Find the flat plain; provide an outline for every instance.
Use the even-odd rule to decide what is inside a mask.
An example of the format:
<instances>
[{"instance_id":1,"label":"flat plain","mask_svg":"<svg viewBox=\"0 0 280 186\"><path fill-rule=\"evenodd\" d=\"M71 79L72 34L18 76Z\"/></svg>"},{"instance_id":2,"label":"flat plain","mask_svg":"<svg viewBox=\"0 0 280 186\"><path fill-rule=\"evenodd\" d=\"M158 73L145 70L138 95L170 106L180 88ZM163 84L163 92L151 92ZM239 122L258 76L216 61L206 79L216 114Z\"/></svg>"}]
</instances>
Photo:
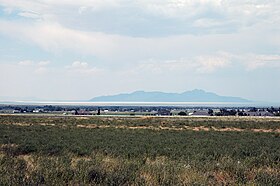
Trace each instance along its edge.
<instances>
[{"instance_id":1,"label":"flat plain","mask_svg":"<svg viewBox=\"0 0 280 186\"><path fill-rule=\"evenodd\" d=\"M280 118L234 117L113 117L91 116L60 116L38 115L0 115L0 185L280 185Z\"/></svg>"}]
</instances>

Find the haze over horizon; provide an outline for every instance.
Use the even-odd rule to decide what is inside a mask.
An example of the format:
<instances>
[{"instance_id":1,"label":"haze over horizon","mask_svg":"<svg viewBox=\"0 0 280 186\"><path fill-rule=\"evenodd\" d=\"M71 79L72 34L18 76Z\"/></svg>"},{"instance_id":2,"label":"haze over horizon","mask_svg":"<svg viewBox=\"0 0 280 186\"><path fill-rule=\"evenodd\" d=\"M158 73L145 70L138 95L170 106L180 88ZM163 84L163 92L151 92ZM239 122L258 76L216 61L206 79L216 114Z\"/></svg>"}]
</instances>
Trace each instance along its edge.
<instances>
[{"instance_id":1,"label":"haze over horizon","mask_svg":"<svg viewBox=\"0 0 280 186\"><path fill-rule=\"evenodd\" d=\"M182 92L195 89L199 89L225 96L235 96L257 101L280 102L280 83L278 77L280 73L280 1L252 0L254 1L228 0L137 0L132 1L118 0L69 0L65 1L43 0L0 0L0 97L35 97L48 100L88 100L96 96L133 92L137 90L169 92Z\"/></svg>"},{"instance_id":2,"label":"haze over horizon","mask_svg":"<svg viewBox=\"0 0 280 186\"><path fill-rule=\"evenodd\" d=\"M57 100L47 99L43 99L39 97L18 97L4 96L0 96L0 101L16 102L19 101L19 102L24 101L38 102L43 101L59 101L57 102L71 101L76 102L74 101L81 102L90 102L96 99L97 98L99 99L104 97L104 98L113 96L126 95L138 94L139 95L144 94L155 93L164 94L168 94L172 97L175 94L179 94L177 95L188 93L186 94L193 93L198 96L201 95L205 93L206 94L210 93L211 94L215 94L218 96L224 97L224 95L219 95L213 92L206 91L201 89L192 89L194 90L189 90L181 92L171 92L153 91L137 90L130 92L125 92L114 94L108 94L100 95L83 100ZM254 102L254 100L249 100L245 98L240 97L230 96L229 95L225 97L233 97L242 99L246 100L250 102ZM185 100L185 102L189 102L190 101L197 102L194 100ZM153 100L147 100L147 102L151 102ZM201 98L205 99L204 96L204 94ZM209 100L208 102L212 102L214 101ZM123 100L119 100L117 101L121 101Z\"/></svg>"}]
</instances>

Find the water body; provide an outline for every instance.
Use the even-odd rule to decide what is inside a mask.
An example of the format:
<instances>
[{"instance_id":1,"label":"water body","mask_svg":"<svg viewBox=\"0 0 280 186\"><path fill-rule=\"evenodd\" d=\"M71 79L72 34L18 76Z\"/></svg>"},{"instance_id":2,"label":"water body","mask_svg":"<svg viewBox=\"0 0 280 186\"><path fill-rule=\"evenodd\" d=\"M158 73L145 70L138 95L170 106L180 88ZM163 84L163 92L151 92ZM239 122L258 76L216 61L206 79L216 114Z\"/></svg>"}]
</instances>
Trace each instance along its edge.
<instances>
[{"instance_id":1,"label":"water body","mask_svg":"<svg viewBox=\"0 0 280 186\"><path fill-rule=\"evenodd\" d=\"M280 107L280 103L258 102L240 102L242 103L236 102L81 102L59 101L21 101L5 102L1 102L0 100L0 104L5 105L59 105L64 106L62 105L69 106L164 106L185 107L272 107L270 106L276 107Z\"/></svg>"}]
</instances>

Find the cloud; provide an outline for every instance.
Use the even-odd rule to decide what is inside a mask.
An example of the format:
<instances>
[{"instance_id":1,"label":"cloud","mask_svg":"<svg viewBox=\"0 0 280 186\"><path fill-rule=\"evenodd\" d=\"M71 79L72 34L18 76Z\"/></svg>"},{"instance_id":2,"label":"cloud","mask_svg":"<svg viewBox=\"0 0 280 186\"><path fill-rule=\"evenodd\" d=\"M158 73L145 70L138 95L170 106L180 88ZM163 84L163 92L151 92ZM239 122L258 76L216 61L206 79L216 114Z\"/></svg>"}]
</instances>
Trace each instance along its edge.
<instances>
[{"instance_id":1,"label":"cloud","mask_svg":"<svg viewBox=\"0 0 280 186\"><path fill-rule=\"evenodd\" d=\"M138 0L129 2L121 0L113 1L89 0L73 1L52 1L33 1L29 0L19 1L0 0L0 4L6 8L18 9L20 13L30 13L38 15L41 19L16 20L0 19L0 33L8 35L12 38L36 45L48 52L59 54L71 52L77 54L94 56L105 61L122 61L126 63L142 60L162 58L169 59L187 58L199 55L211 55L218 51L223 50L233 53L245 53L256 52L255 48L258 46L258 50L268 53L280 46L279 34L280 28L279 3L275 1L270 2L256 1L250 2L246 1L198 0L168 0L164 1L156 0ZM266 39L259 38L262 34Z\"/></svg>"},{"instance_id":2,"label":"cloud","mask_svg":"<svg viewBox=\"0 0 280 186\"><path fill-rule=\"evenodd\" d=\"M256 33L251 30L247 30L241 34L197 36L189 35L177 36L161 38L138 38L100 33L98 32L89 32L72 29L56 24L45 22L41 22L29 24L14 21L14 22L0 21L0 32L4 33L13 38L17 38L28 43L33 43L46 51L56 54L65 54L70 53L94 56L103 61L105 65L110 66L114 65L118 68L140 61L145 61L140 68L149 68L158 72L164 69L194 69L199 73L211 73L219 69L225 68L231 65L231 61L236 61L241 65L245 66L248 70L253 70L262 67L277 67L279 63L278 55L265 55L253 53L254 47L258 46L263 51L267 53L271 53L270 48L279 48L280 44L277 40L278 32L274 32L263 39L258 36L265 33L260 30ZM20 64L27 65L32 62L25 61ZM218 53L222 48L228 53Z\"/></svg>"},{"instance_id":3,"label":"cloud","mask_svg":"<svg viewBox=\"0 0 280 186\"><path fill-rule=\"evenodd\" d=\"M34 19L39 19L40 17L41 16L36 13L32 12L21 12L19 13L18 14L18 15L24 17Z\"/></svg>"},{"instance_id":4,"label":"cloud","mask_svg":"<svg viewBox=\"0 0 280 186\"><path fill-rule=\"evenodd\" d=\"M238 59L242 61L245 66L247 70L252 71L261 68L280 68L280 55L268 55L252 54L248 54L240 57L237 56Z\"/></svg>"},{"instance_id":5,"label":"cloud","mask_svg":"<svg viewBox=\"0 0 280 186\"><path fill-rule=\"evenodd\" d=\"M231 62L231 58L229 54L225 53L221 53L213 56L198 56L191 58L184 58L169 60L159 60L151 59L147 61L140 63L136 71L142 71L142 70L146 71L150 71L154 73L168 73L185 72L190 72L203 73L201 74L208 73L212 73L220 69L223 69L230 66Z\"/></svg>"},{"instance_id":6,"label":"cloud","mask_svg":"<svg viewBox=\"0 0 280 186\"><path fill-rule=\"evenodd\" d=\"M163 1L155 0L153 1L139 1L137 2L141 3L144 8L145 9L151 13L161 16L169 17L174 18L188 18L203 14L208 8L216 9L216 10L221 7L221 0L169 0Z\"/></svg>"},{"instance_id":7,"label":"cloud","mask_svg":"<svg viewBox=\"0 0 280 186\"><path fill-rule=\"evenodd\" d=\"M0 20L0 31L14 38L18 38L27 42L32 42L36 44L47 51L50 51L55 53L60 52L65 50L69 50L81 53L88 54L88 53L105 56L107 52L116 49L115 43L118 42L119 36L107 35L102 33L92 32L86 32L77 30L69 29L57 24L42 22L31 24L27 24L16 22L9 22Z\"/></svg>"},{"instance_id":8,"label":"cloud","mask_svg":"<svg viewBox=\"0 0 280 186\"><path fill-rule=\"evenodd\" d=\"M194 88L216 88L229 93L247 90L249 97L254 87L254 92L263 92L274 89L279 92L280 87L276 85L268 85L269 80L279 74L280 32L280 1L250 0L138 0L131 1L120 0L0 0L0 4L2 15L0 19L0 59L1 71L0 75L4 81L0 82L2 88L6 90L7 94L21 91L9 91L9 85L14 85L32 93L42 91L47 97L52 94L56 86L56 94L63 96L70 92L76 92L77 96L96 93L96 88L89 89L88 84L97 79L103 79L98 85L99 94L108 93L114 90L122 91L142 88L155 89L168 89L172 91ZM25 84L31 86L26 88L21 85L22 77L26 78ZM259 86L250 83L256 79L260 80ZM44 91L37 89L41 84L46 84ZM6 82L9 74L15 74L14 78ZM4 69L3 64L8 61L12 64ZM24 61L13 63L22 59L33 59ZM264 84L267 89L257 87ZM41 59L51 59L52 63ZM209 85L209 81L218 83ZM88 90L81 93L81 88Z\"/></svg>"},{"instance_id":9,"label":"cloud","mask_svg":"<svg viewBox=\"0 0 280 186\"><path fill-rule=\"evenodd\" d=\"M25 71L30 70L36 74L43 74L47 73L49 69L48 68L47 66L50 64L50 61L34 61L28 60L24 60L19 62L18 63L19 66L24 68L23 70Z\"/></svg>"},{"instance_id":10,"label":"cloud","mask_svg":"<svg viewBox=\"0 0 280 186\"><path fill-rule=\"evenodd\" d=\"M148 36L150 37L171 35L192 34L232 33L257 24L273 24L277 28L276 23L280 23L279 12L280 6L280 2L276 1L245 1L237 0L233 1L217 0L139 0L132 1L120 0L64 0L60 1L48 0L35 1L31 0L20 1L22 0L0 0L0 4L6 9L16 10L20 12L19 15L30 18L39 18L45 21L59 24L63 26L69 26L83 30L88 30L113 34L135 36Z\"/></svg>"},{"instance_id":11,"label":"cloud","mask_svg":"<svg viewBox=\"0 0 280 186\"><path fill-rule=\"evenodd\" d=\"M18 65L25 66L46 66L50 64L50 61L36 61L28 60L24 60L19 62L18 61Z\"/></svg>"},{"instance_id":12,"label":"cloud","mask_svg":"<svg viewBox=\"0 0 280 186\"><path fill-rule=\"evenodd\" d=\"M38 61L38 66L46 66L50 64L50 61L40 61L39 63Z\"/></svg>"},{"instance_id":13,"label":"cloud","mask_svg":"<svg viewBox=\"0 0 280 186\"><path fill-rule=\"evenodd\" d=\"M82 75L95 75L100 74L103 70L100 69L95 67L90 67L90 66L87 62L75 61L69 66L66 66L66 70L67 68L68 72Z\"/></svg>"},{"instance_id":14,"label":"cloud","mask_svg":"<svg viewBox=\"0 0 280 186\"><path fill-rule=\"evenodd\" d=\"M87 9L87 7L85 6L81 6L78 11L80 13L78 14L83 14Z\"/></svg>"},{"instance_id":15,"label":"cloud","mask_svg":"<svg viewBox=\"0 0 280 186\"><path fill-rule=\"evenodd\" d=\"M192 68L194 67L191 61L184 59L166 60L161 60L151 59L142 62L136 67L135 72L140 73L141 73L144 71L148 72L164 74L164 73L168 73L172 71L187 71Z\"/></svg>"},{"instance_id":16,"label":"cloud","mask_svg":"<svg viewBox=\"0 0 280 186\"><path fill-rule=\"evenodd\" d=\"M231 50L238 50L245 52L252 50L256 42L260 47L269 48L270 43L270 39L275 38L278 33L272 34L267 36L267 40L260 40L259 35L255 35L248 31L243 34L233 35L218 35L198 36L188 35L159 38L139 38L100 33L98 32L89 32L67 28L61 25L47 22L25 23L14 21L0 21L0 32L1 32L15 39L36 45L48 52L55 54L62 54L66 55L70 52L74 54L95 56L111 64L121 62L122 64L134 62L142 60L162 58L169 59L187 58L200 55L212 55L222 49L231 52ZM240 45L240 41L246 43L246 45Z\"/></svg>"},{"instance_id":17,"label":"cloud","mask_svg":"<svg viewBox=\"0 0 280 186\"><path fill-rule=\"evenodd\" d=\"M72 63L71 68L78 69L83 69L88 68L88 63L84 62L76 61Z\"/></svg>"},{"instance_id":18,"label":"cloud","mask_svg":"<svg viewBox=\"0 0 280 186\"><path fill-rule=\"evenodd\" d=\"M9 15L12 14L13 10L12 8L4 8L3 11L4 13Z\"/></svg>"},{"instance_id":19,"label":"cloud","mask_svg":"<svg viewBox=\"0 0 280 186\"><path fill-rule=\"evenodd\" d=\"M36 68L34 72L37 74L44 74L48 72L48 69L45 67L40 67Z\"/></svg>"},{"instance_id":20,"label":"cloud","mask_svg":"<svg viewBox=\"0 0 280 186\"><path fill-rule=\"evenodd\" d=\"M27 60L23 60L25 61L20 61L18 64L18 65L23 66L29 66L33 65L33 61Z\"/></svg>"},{"instance_id":21,"label":"cloud","mask_svg":"<svg viewBox=\"0 0 280 186\"><path fill-rule=\"evenodd\" d=\"M191 58L183 58L168 60L164 60L150 59L139 63L134 72L142 73L143 71L161 74L164 74L188 73L209 74L217 72L219 70L223 70L232 68L238 69L241 71L253 71L262 68L280 68L280 55L270 55L248 54L238 55L225 52L219 52L214 55L205 55L195 56Z\"/></svg>"},{"instance_id":22,"label":"cloud","mask_svg":"<svg viewBox=\"0 0 280 186\"><path fill-rule=\"evenodd\" d=\"M231 63L230 59L231 60L229 55L225 54L217 56L200 56L195 59L195 62L197 65L196 71L200 73L210 73L214 72L219 69L222 69L229 66Z\"/></svg>"}]
</instances>

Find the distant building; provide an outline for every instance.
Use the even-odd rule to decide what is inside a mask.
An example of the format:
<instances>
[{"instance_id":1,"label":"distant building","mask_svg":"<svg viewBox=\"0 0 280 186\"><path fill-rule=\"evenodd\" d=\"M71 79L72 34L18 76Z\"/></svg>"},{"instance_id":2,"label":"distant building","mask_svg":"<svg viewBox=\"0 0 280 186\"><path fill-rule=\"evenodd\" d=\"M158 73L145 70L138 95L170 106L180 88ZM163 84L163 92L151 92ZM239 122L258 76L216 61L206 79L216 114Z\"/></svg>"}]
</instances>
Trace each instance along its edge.
<instances>
[{"instance_id":1,"label":"distant building","mask_svg":"<svg viewBox=\"0 0 280 186\"><path fill-rule=\"evenodd\" d=\"M13 113L21 113L21 111L19 110L13 110Z\"/></svg>"},{"instance_id":2,"label":"distant building","mask_svg":"<svg viewBox=\"0 0 280 186\"><path fill-rule=\"evenodd\" d=\"M159 110L157 113L158 115L165 116L170 116L171 115L171 111L166 109L161 109L163 110Z\"/></svg>"},{"instance_id":3,"label":"distant building","mask_svg":"<svg viewBox=\"0 0 280 186\"><path fill-rule=\"evenodd\" d=\"M92 115L94 114L90 112L85 110L78 110L77 112L77 109L74 113L74 115Z\"/></svg>"},{"instance_id":4,"label":"distant building","mask_svg":"<svg viewBox=\"0 0 280 186\"><path fill-rule=\"evenodd\" d=\"M269 117L274 116L274 114L266 111L249 111L245 112L245 115L248 116L271 116Z\"/></svg>"},{"instance_id":5,"label":"distant building","mask_svg":"<svg viewBox=\"0 0 280 186\"><path fill-rule=\"evenodd\" d=\"M270 112L263 111L261 112L260 112L262 116L271 116L269 117L274 116L274 114Z\"/></svg>"},{"instance_id":6,"label":"distant building","mask_svg":"<svg viewBox=\"0 0 280 186\"><path fill-rule=\"evenodd\" d=\"M32 113L41 113L45 111L42 109L36 109L32 111L34 112Z\"/></svg>"},{"instance_id":7,"label":"distant building","mask_svg":"<svg viewBox=\"0 0 280 186\"><path fill-rule=\"evenodd\" d=\"M209 111L207 110L196 110L190 113L189 114L189 115L194 116L210 116Z\"/></svg>"}]
</instances>

